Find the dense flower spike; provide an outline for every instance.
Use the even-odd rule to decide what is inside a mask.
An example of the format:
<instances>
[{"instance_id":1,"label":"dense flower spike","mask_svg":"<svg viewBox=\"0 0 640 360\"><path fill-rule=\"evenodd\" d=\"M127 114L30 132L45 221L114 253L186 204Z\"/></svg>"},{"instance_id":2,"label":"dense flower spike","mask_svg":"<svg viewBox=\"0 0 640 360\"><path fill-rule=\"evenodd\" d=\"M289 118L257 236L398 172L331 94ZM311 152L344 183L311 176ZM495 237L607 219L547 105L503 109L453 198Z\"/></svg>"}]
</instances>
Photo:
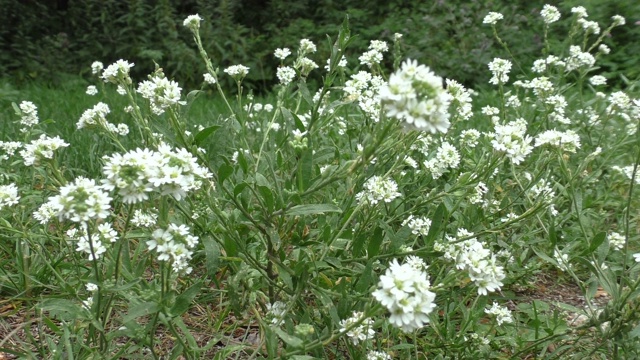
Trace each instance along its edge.
<instances>
[{"instance_id":1,"label":"dense flower spike","mask_svg":"<svg viewBox=\"0 0 640 360\"><path fill-rule=\"evenodd\" d=\"M396 118L403 121L409 127L434 133L447 131L449 127L449 107L452 97L444 88L442 78L436 75L427 67L412 60L407 60L402 65L400 69L391 75L387 84L382 86L380 90L380 98L387 116Z\"/></svg>"},{"instance_id":2,"label":"dense flower spike","mask_svg":"<svg viewBox=\"0 0 640 360\"><path fill-rule=\"evenodd\" d=\"M53 159L54 155L54 151L60 148L69 146L69 144L67 143L58 136L51 138L44 134L42 134L39 139L34 140L30 143L24 145L24 150L20 151L20 155L23 157L25 166L37 165L42 161L46 159Z\"/></svg>"},{"instance_id":3,"label":"dense flower spike","mask_svg":"<svg viewBox=\"0 0 640 360\"><path fill-rule=\"evenodd\" d=\"M401 196L401 193L399 193L397 183L393 180L384 178L377 176L372 176L364 185L364 190L360 192L356 195L356 199L360 202L364 201L370 204L374 205L381 201L388 203Z\"/></svg>"}]
</instances>

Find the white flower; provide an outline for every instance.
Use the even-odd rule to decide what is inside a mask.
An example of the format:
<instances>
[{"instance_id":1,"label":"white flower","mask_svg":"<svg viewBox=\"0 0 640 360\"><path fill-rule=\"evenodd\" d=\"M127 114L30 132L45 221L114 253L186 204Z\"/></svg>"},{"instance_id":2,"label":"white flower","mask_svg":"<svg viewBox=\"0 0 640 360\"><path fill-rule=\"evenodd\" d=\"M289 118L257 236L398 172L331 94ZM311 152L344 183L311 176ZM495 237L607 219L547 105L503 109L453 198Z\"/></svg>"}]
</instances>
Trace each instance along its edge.
<instances>
[{"instance_id":1,"label":"white flower","mask_svg":"<svg viewBox=\"0 0 640 360\"><path fill-rule=\"evenodd\" d=\"M24 150L20 151L20 155L23 157L25 166L37 164L44 159L53 159L54 151L60 148L70 146L59 137L51 138L42 133L39 139L34 140L29 144L25 144Z\"/></svg>"},{"instance_id":2,"label":"white flower","mask_svg":"<svg viewBox=\"0 0 640 360\"><path fill-rule=\"evenodd\" d=\"M214 85L216 83L216 79L210 74L209 73L205 73L204 75L203 73L204 80L207 84Z\"/></svg>"},{"instance_id":3,"label":"white flower","mask_svg":"<svg viewBox=\"0 0 640 360\"><path fill-rule=\"evenodd\" d=\"M490 83L496 85L501 84L505 84L509 79L508 75L512 67L512 63L508 60L498 58L494 58L494 60L487 65L491 71L493 75L489 82Z\"/></svg>"},{"instance_id":4,"label":"white flower","mask_svg":"<svg viewBox=\"0 0 640 360\"><path fill-rule=\"evenodd\" d=\"M356 194L356 199L360 202L365 201L373 205L381 201L388 203L401 196L398 190L397 184L394 180L383 178L379 176L373 176L363 184L364 190Z\"/></svg>"},{"instance_id":5,"label":"white flower","mask_svg":"<svg viewBox=\"0 0 640 360\"><path fill-rule=\"evenodd\" d=\"M268 304L267 309L266 318L270 320L272 324L277 326L281 324L284 320L284 316L286 315L286 304L280 301L276 301L272 304Z\"/></svg>"},{"instance_id":6,"label":"white flower","mask_svg":"<svg viewBox=\"0 0 640 360\"><path fill-rule=\"evenodd\" d=\"M27 127L31 127L39 123L39 119L38 115L37 108L33 102L27 101L22 101L19 105L20 110L21 114L20 124Z\"/></svg>"},{"instance_id":7,"label":"white flower","mask_svg":"<svg viewBox=\"0 0 640 360\"><path fill-rule=\"evenodd\" d=\"M88 282L85 286L87 291L92 292L96 291L98 290L98 286L96 284Z\"/></svg>"},{"instance_id":8,"label":"white flower","mask_svg":"<svg viewBox=\"0 0 640 360\"><path fill-rule=\"evenodd\" d=\"M289 48L277 48L274 52L274 56L278 59L283 60L291 54L291 52Z\"/></svg>"},{"instance_id":9,"label":"white flower","mask_svg":"<svg viewBox=\"0 0 640 360\"><path fill-rule=\"evenodd\" d=\"M590 78L589 81L593 86L606 85L607 79L603 76L599 75L595 75Z\"/></svg>"},{"instance_id":10,"label":"white flower","mask_svg":"<svg viewBox=\"0 0 640 360\"><path fill-rule=\"evenodd\" d=\"M367 353L367 357L366 360L392 360L392 357L386 353L381 351L374 351L372 350Z\"/></svg>"},{"instance_id":11,"label":"white flower","mask_svg":"<svg viewBox=\"0 0 640 360\"><path fill-rule=\"evenodd\" d=\"M572 13L575 13L578 18L584 18L588 17L588 15L586 9L582 6L576 6L578 7L573 7L571 10Z\"/></svg>"},{"instance_id":12,"label":"white flower","mask_svg":"<svg viewBox=\"0 0 640 360\"><path fill-rule=\"evenodd\" d=\"M189 15L183 22L183 26L187 27L194 31L199 29L202 18L197 14L193 15Z\"/></svg>"},{"instance_id":13,"label":"white flower","mask_svg":"<svg viewBox=\"0 0 640 360\"><path fill-rule=\"evenodd\" d=\"M491 144L496 151L504 152L509 159L515 164L520 164L533 149L531 145L532 138L525 134L526 130L526 123L523 119L519 119L504 125L496 125L493 133L486 134L492 139Z\"/></svg>"},{"instance_id":14,"label":"white flower","mask_svg":"<svg viewBox=\"0 0 640 360\"><path fill-rule=\"evenodd\" d=\"M535 147L538 147L547 144L561 148L561 150L575 153L576 149L580 148L580 139L578 135L572 130L568 130L564 132L559 131L555 130L547 130L536 137Z\"/></svg>"},{"instance_id":15,"label":"white flower","mask_svg":"<svg viewBox=\"0 0 640 360\"><path fill-rule=\"evenodd\" d=\"M412 234L417 235L427 236L431 225L431 220L426 217L414 217L414 215L410 215L408 218L403 221L402 226L408 226L412 230Z\"/></svg>"},{"instance_id":16,"label":"white flower","mask_svg":"<svg viewBox=\"0 0 640 360\"><path fill-rule=\"evenodd\" d=\"M347 336L351 338L352 345L358 345L359 342L363 342L374 337L375 332L372 328L373 324L373 320L369 318L363 319L363 312L354 312L352 317L340 321L341 332L345 331L346 329L351 328L346 333ZM361 323L357 326L353 326L359 322Z\"/></svg>"},{"instance_id":17,"label":"white flower","mask_svg":"<svg viewBox=\"0 0 640 360\"><path fill-rule=\"evenodd\" d=\"M277 67L277 77L282 85L287 85L293 81L295 79L296 75L296 71L292 68L288 66Z\"/></svg>"},{"instance_id":18,"label":"white flower","mask_svg":"<svg viewBox=\"0 0 640 360\"><path fill-rule=\"evenodd\" d=\"M636 262L640 262L640 253L637 253L633 254L634 259Z\"/></svg>"},{"instance_id":19,"label":"white flower","mask_svg":"<svg viewBox=\"0 0 640 360\"><path fill-rule=\"evenodd\" d=\"M101 187L96 184L95 180L82 177L77 177L74 182L60 188L60 194L49 198L49 201L60 220L67 219L71 221L85 223L90 220L95 219L104 219L110 215L110 205L111 197Z\"/></svg>"},{"instance_id":20,"label":"white flower","mask_svg":"<svg viewBox=\"0 0 640 360\"><path fill-rule=\"evenodd\" d=\"M86 94L92 96L98 94L98 90L96 86L92 85L89 85L86 90Z\"/></svg>"},{"instance_id":21,"label":"white flower","mask_svg":"<svg viewBox=\"0 0 640 360\"><path fill-rule=\"evenodd\" d=\"M97 75L103 70L104 66L102 62L98 61L95 61L91 64L92 74Z\"/></svg>"},{"instance_id":22,"label":"white flower","mask_svg":"<svg viewBox=\"0 0 640 360\"><path fill-rule=\"evenodd\" d=\"M180 101L181 93L182 89L177 82L171 81L164 77L154 76L151 79L140 82L136 92L140 93L143 97L149 100L151 109L154 114L159 115L163 114L168 107L176 105L182 105L187 104L183 101Z\"/></svg>"},{"instance_id":23,"label":"white flower","mask_svg":"<svg viewBox=\"0 0 640 360\"><path fill-rule=\"evenodd\" d=\"M594 66L596 60L591 54L587 52L583 52L579 46L571 45L569 51L569 56L565 59L567 71L576 70L582 68L588 68Z\"/></svg>"},{"instance_id":24,"label":"white flower","mask_svg":"<svg viewBox=\"0 0 640 360\"><path fill-rule=\"evenodd\" d=\"M620 15L614 15L613 17L612 15L613 25L614 26L621 26L626 24L626 22L625 18Z\"/></svg>"},{"instance_id":25,"label":"white flower","mask_svg":"<svg viewBox=\"0 0 640 360\"><path fill-rule=\"evenodd\" d=\"M131 79L129 75L131 68L135 65L129 62L121 59L108 66L103 72L101 76L105 82L110 82L119 85L119 81L123 81L127 84L131 84Z\"/></svg>"},{"instance_id":26,"label":"white flower","mask_svg":"<svg viewBox=\"0 0 640 360\"><path fill-rule=\"evenodd\" d=\"M136 209L133 216L131 222L134 226L143 227L150 227L156 224L158 216L154 213L146 212L140 209Z\"/></svg>"},{"instance_id":27,"label":"white flower","mask_svg":"<svg viewBox=\"0 0 640 360\"><path fill-rule=\"evenodd\" d=\"M540 13L545 23L548 24L555 22L559 20L561 15L557 8L551 5L545 4L542 9Z\"/></svg>"},{"instance_id":28,"label":"white flower","mask_svg":"<svg viewBox=\"0 0 640 360\"><path fill-rule=\"evenodd\" d=\"M494 301L491 308L485 309L485 313L496 316L497 325L499 326L505 323L513 323L513 318L509 309L505 307L500 306Z\"/></svg>"},{"instance_id":29,"label":"white flower","mask_svg":"<svg viewBox=\"0 0 640 360\"><path fill-rule=\"evenodd\" d=\"M377 289L373 293L374 298L389 310L390 314L389 322L394 326L399 328L405 332L410 332L422 328L425 324L429 322L429 315L435 308L435 294L430 291L430 283L427 274L414 268L408 264L399 265L395 258L390 264L384 275L381 276Z\"/></svg>"},{"instance_id":30,"label":"white flower","mask_svg":"<svg viewBox=\"0 0 640 360\"><path fill-rule=\"evenodd\" d=\"M299 50L300 56L303 56L309 53L315 53L317 49L315 44L311 41L308 39L301 39L300 42L299 46Z\"/></svg>"},{"instance_id":31,"label":"white flower","mask_svg":"<svg viewBox=\"0 0 640 360\"><path fill-rule=\"evenodd\" d=\"M1 211L4 207L8 207L12 206L17 205L20 198L18 195L18 187L14 184L10 184L8 185L4 185L0 186L0 209Z\"/></svg>"},{"instance_id":32,"label":"white flower","mask_svg":"<svg viewBox=\"0 0 640 360\"><path fill-rule=\"evenodd\" d=\"M223 70L226 73L238 81L242 79L247 75L249 71L249 67L247 67L243 65L233 65Z\"/></svg>"},{"instance_id":33,"label":"white flower","mask_svg":"<svg viewBox=\"0 0 640 360\"><path fill-rule=\"evenodd\" d=\"M449 127L449 106L452 96L444 89L442 78L436 75L427 67L411 60L407 60L402 64L401 68L390 76L388 83L380 87L380 97L387 116L396 118L403 121L410 127L431 132L446 132Z\"/></svg>"},{"instance_id":34,"label":"white flower","mask_svg":"<svg viewBox=\"0 0 640 360\"><path fill-rule=\"evenodd\" d=\"M501 13L495 12L489 12L485 17L483 20L483 23L486 24L495 25L497 22L498 21L503 19L504 17Z\"/></svg>"},{"instance_id":35,"label":"white flower","mask_svg":"<svg viewBox=\"0 0 640 360\"><path fill-rule=\"evenodd\" d=\"M626 242L626 237L623 235L616 232L612 232L608 234L607 239L609 242L610 246L617 250L621 250L623 249Z\"/></svg>"},{"instance_id":36,"label":"white flower","mask_svg":"<svg viewBox=\"0 0 640 360\"><path fill-rule=\"evenodd\" d=\"M110 113L110 109L108 105L104 103L100 102L94 106L94 107L83 112L79 120L76 124L77 129L81 129L87 127L98 126L107 129L109 123L106 119L106 115Z\"/></svg>"}]
</instances>

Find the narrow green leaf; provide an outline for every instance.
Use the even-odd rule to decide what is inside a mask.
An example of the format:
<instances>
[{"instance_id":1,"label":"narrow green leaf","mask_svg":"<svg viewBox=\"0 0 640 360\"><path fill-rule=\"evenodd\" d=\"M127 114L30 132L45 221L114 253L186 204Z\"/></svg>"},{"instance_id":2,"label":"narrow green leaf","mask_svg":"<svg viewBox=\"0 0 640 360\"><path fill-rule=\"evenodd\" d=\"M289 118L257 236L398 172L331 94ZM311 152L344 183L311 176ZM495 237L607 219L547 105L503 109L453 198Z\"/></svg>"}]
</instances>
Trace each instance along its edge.
<instances>
[{"instance_id":1,"label":"narrow green leaf","mask_svg":"<svg viewBox=\"0 0 640 360\"><path fill-rule=\"evenodd\" d=\"M175 316L179 316L185 313L190 307L195 297L200 291L202 284L201 282L197 282L185 291L181 294L177 296L174 304L170 311L171 315Z\"/></svg>"},{"instance_id":2,"label":"narrow green leaf","mask_svg":"<svg viewBox=\"0 0 640 360\"><path fill-rule=\"evenodd\" d=\"M340 208L332 204L308 204L304 205L297 205L292 207L286 211L286 214L291 216L308 215L323 214L321 213L334 212L341 213L342 211Z\"/></svg>"},{"instance_id":3,"label":"narrow green leaf","mask_svg":"<svg viewBox=\"0 0 640 360\"><path fill-rule=\"evenodd\" d=\"M374 232L369 241L367 249L368 253L368 258L370 259L374 257L379 254L381 245L384 238L384 233L382 227L377 227Z\"/></svg>"},{"instance_id":4,"label":"narrow green leaf","mask_svg":"<svg viewBox=\"0 0 640 360\"><path fill-rule=\"evenodd\" d=\"M433 243L433 242L440 232L446 217L446 209L444 203L441 203L438 207L432 219L432 223L430 227L429 231L425 240L426 243L429 244Z\"/></svg>"},{"instance_id":5,"label":"narrow green leaf","mask_svg":"<svg viewBox=\"0 0 640 360\"><path fill-rule=\"evenodd\" d=\"M581 255L585 256L588 255L593 254L604 241L606 238L606 232L598 232L592 239L589 246L588 250Z\"/></svg>"},{"instance_id":6,"label":"narrow green leaf","mask_svg":"<svg viewBox=\"0 0 640 360\"><path fill-rule=\"evenodd\" d=\"M204 247L205 253L206 265L207 273L210 277L214 276L217 272L219 268L220 260L220 249L218 244L211 238L205 238L202 242Z\"/></svg>"},{"instance_id":7,"label":"narrow green leaf","mask_svg":"<svg viewBox=\"0 0 640 360\"><path fill-rule=\"evenodd\" d=\"M298 188L299 192L303 192L308 188L311 178L313 174L313 153L312 149L308 148L304 149L298 161L297 177L298 181Z\"/></svg>"},{"instance_id":8,"label":"narrow green leaf","mask_svg":"<svg viewBox=\"0 0 640 360\"><path fill-rule=\"evenodd\" d=\"M207 138L221 127L221 126L217 125L213 125L202 130L195 135L194 139L194 143L198 146L200 146L204 141Z\"/></svg>"}]
</instances>

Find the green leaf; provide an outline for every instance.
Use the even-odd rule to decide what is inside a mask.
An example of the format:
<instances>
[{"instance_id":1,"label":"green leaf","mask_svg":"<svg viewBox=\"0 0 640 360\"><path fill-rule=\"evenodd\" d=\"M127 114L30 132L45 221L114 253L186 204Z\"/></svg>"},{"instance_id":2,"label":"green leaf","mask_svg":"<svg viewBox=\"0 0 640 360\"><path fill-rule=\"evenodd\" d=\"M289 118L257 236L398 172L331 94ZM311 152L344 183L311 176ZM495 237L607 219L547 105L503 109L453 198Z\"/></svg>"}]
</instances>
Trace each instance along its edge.
<instances>
[{"instance_id":1,"label":"green leaf","mask_svg":"<svg viewBox=\"0 0 640 360\"><path fill-rule=\"evenodd\" d=\"M67 299L49 298L41 301L38 307L44 311L48 312L51 316L60 320L72 321L82 317L84 309L78 303L71 301Z\"/></svg>"},{"instance_id":2,"label":"green leaf","mask_svg":"<svg viewBox=\"0 0 640 360\"><path fill-rule=\"evenodd\" d=\"M177 296L174 304L169 313L173 316L179 316L185 313L190 307L196 295L199 293L203 283L199 281L194 284L181 294Z\"/></svg>"},{"instance_id":3,"label":"green leaf","mask_svg":"<svg viewBox=\"0 0 640 360\"><path fill-rule=\"evenodd\" d=\"M298 181L298 189L301 193L308 188L313 172L313 153L312 149L308 148L304 149L298 161L297 177Z\"/></svg>"},{"instance_id":4,"label":"green leaf","mask_svg":"<svg viewBox=\"0 0 640 360\"><path fill-rule=\"evenodd\" d=\"M207 274L211 277L215 275L219 268L220 261L220 250L219 246L211 237L205 238L202 242L204 247L206 263Z\"/></svg>"},{"instance_id":5,"label":"green leaf","mask_svg":"<svg viewBox=\"0 0 640 360\"><path fill-rule=\"evenodd\" d=\"M367 249L368 253L368 258L370 259L374 257L379 254L380 250L380 247L384 238L383 230L381 227L377 227L374 232L369 241Z\"/></svg>"},{"instance_id":6,"label":"green leaf","mask_svg":"<svg viewBox=\"0 0 640 360\"><path fill-rule=\"evenodd\" d=\"M291 216L308 215L323 214L321 213L334 212L341 213L342 211L340 208L332 204L308 204L304 205L297 205L292 207L286 211L286 214Z\"/></svg>"},{"instance_id":7,"label":"green leaf","mask_svg":"<svg viewBox=\"0 0 640 360\"><path fill-rule=\"evenodd\" d=\"M361 274L358 278L355 288L357 293L365 293L368 289L372 282L373 278L373 266L374 260L372 259L367 262L367 263L364 269Z\"/></svg>"},{"instance_id":8,"label":"green leaf","mask_svg":"<svg viewBox=\"0 0 640 360\"><path fill-rule=\"evenodd\" d=\"M237 184L234 188L234 197L237 197L248 185L247 183L243 182L239 184Z\"/></svg>"},{"instance_id":9,"label":"green leaf","mask_svg":"<svg viewBox=\"0 0 640 360\"><path fill-rule=\"evenodd\" d=\"M194 143L198 146L200 146L204 141L204 140L220 128L221 126L217 125L213 125L202 130L195 135L194 139Z\"/></svg>"},{"instance_id":10,"label":"green leaf","mask_svg":"<svg viewBox=\"0 0 640 360\"><path fill-rule=\"evenodd\" d=\"M159 308L158 304L154 302L145 302L136 305L130 308L128 314L122 318L122 322L125 324L134 320L141 317L153 314L158 312Z\"/></svg>"},{"instance_id":11,"label":"green leaf","mask_svg":"<svg viewBox=\"0 0 640 360\"><path fill-rule=\"evenodd\" d=\"M595 235L592 239L589 246L588 250L581 255L585 256L588 255L593 254L604 241L606 238L606 232L600 232Z\"/></svg>"},{"instance_id":12,"label":"green leaf","mask_svg":"<svg viewBox=\"0 0 640 360\"><path fill-rule=\"evenodd\" d=\"M438 234L439 234L444 222L446 215L446 209L444 203L441 203L438 207L432 219L432 223L430 227L429 231L425 240L426 244L431 244L435 239Z\"/></svg>"},{"instance_id":13,"label":"green leaf","mask_svg":"<svg viewBox=\"0 0 640 360\"><path fill-rule=\"evenodd\" d=\"M233 353L242 351L248 348L248 346L244 345L230 345L218 350L217 351L215 357L214 355L214 360L220 360L232 358L230 355Z\"/></svg>"},{"instance_id":14,"label":"green leaf","mask_svg":"<svg viewBox=\"0 0 640 360\"><path fill-rule=\"evenodd\" d=\"M276 327L272 328L281 339L287 344L293 347L299 347L303 344L303 340L295 336L288 334L281 329L279 328L274 328Z\"/></svg>"},{"instance_id":15,"label":"green leaf","mask_svg":"<svg viewBox=\"0 0 640 360\"><path fill-rule=\"evenodd\" d=\"M223 183L231 174L233 174L234 170L233 166L226 164L222 164L218 170L218 182L221 187Z\"/></svg>"}]
</instances>

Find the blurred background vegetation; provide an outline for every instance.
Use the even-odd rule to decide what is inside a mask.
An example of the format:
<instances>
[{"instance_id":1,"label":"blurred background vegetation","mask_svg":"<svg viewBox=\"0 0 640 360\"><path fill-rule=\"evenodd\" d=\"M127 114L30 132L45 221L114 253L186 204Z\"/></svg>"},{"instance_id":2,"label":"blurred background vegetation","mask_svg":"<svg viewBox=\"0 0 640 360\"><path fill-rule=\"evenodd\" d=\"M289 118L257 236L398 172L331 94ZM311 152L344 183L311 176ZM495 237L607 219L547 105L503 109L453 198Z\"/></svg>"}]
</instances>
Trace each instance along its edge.
<instances>
[{"instance_id":1,"label":"blurred background vegetation","mask_svg":"<svg viewBox=\"0 0 640 360\"><path fill-rule=\"evenodd\" d=\"M590 20L598 21L604 29L609 23L611 15L620 14L627 18L627 25L614 29L613 36L604 40L614 51L601 62L601 74L611 78L614 72L621 72L633 81L640 77L640 25L640 1L603 0L529 1L495 0L431 0L425 1L369 0L124 0L0 0L0 78L17 86L35 81L55 85L77 76L90 77L90 63L98 59L106 65L120 58L135 62L134 79L142 79L153 70L155 61L164 68L166 74L188 87L199 86L204 69L195 48L189 31L182 26L183 19L188 15L197 13L205 19L201 29L205 47L220 69L233 64L242 64L252 68L244 85L259 93L268 90L275 80L275 70L278 63L272 54L277 47L290 47L294 52L301 37L309 38L318 44L319 52L314 59L321 67L329 55L326 36L335 36L345 14L349 15L352 34L359 35L349 52L354 60L365 50L372 39L391 41L394 32L403 33L404 57L416 59L434 69L437 73L476 88L486 84L490 74L485 65L495 57L507 57L506 53L493 39L489 26L481 24L488 11L500 11L506 18L499 23L499 33L523 65L529 66L540 54L542 25L538 14L543 4L548 3L558 6L564 16L569 16L571 7L581 5L587 8ZM620 78L612 78L610 83L624 85ZM554 27L560 34L566 34L566 29ZM358 65L353 61L348 65L355 71Z\"/></svg>"}]
</instances>

